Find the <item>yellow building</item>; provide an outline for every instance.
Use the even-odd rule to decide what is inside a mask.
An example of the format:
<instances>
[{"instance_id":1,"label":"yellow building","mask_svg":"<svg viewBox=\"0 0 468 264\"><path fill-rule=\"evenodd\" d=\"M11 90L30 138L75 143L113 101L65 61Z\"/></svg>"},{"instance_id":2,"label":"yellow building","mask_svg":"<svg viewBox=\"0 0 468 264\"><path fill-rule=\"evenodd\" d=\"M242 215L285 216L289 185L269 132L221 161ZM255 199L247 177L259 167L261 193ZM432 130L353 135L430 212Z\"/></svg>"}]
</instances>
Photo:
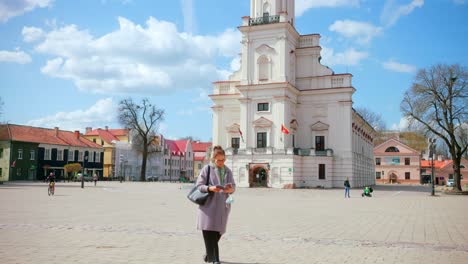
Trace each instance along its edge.
<instances>
[{"instance_id":1,"label":"yellow building","mask_svg":"<svg viewBox=\"0 0 468 264\"><path fill-rule=\"evenodd\" d=\"M208 155L209 155L211 146L211 142L203 142L195 141L197 142L192 142L192 150L194 154L194 164L193 168L194 172L194 176L195 180L197 178L200 172L203 167L204 166L208 164L210 159Z\"/></svg>"},{"instance_id":2,"label":"yellow building","mask_svg":"<svg viewBox=\"0 0 468 264\"><path fill-rule=\"evenodd\" d=\"M103 146L104 150L103 175L103 177L113 177L114 173L115 163L114 165L115 157L115 142L121 141L122 142L129 142L130 129L109 129L106 125L105 129L98 128L93 130L91 127L87 127L84 137L94 142Z\"/></svg>"}]
</instances>

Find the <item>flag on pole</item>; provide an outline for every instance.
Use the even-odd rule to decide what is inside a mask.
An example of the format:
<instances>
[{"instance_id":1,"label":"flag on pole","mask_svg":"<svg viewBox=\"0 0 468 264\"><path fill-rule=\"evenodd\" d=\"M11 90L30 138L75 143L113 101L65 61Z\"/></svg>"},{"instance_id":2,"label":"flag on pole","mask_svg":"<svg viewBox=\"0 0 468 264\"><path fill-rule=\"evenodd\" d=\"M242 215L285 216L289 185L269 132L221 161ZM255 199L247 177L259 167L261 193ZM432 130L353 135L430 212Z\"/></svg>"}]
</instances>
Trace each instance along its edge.
<instances>
[{"instance_id":1,"label":"flag on pole","mask_svg":"<svg viewBox=\"0 0 468 264\"><path fill-rule=\"evenodd\" d=\"M241 130L240 129L239 127L238 131L241 137L242 141L243 143L244 141L243 134Z\"/></svg>"},{"instance_id":2,"label":"flag on pole","mask_svg":"<svg viewBox=\"0 0 468 264\"><path fill-rule=\"evenodd\" d=\"M285 134L289 134L289 131L284 125L283 123L281 126L281 132Z\"/></svg>"}]
</instances>

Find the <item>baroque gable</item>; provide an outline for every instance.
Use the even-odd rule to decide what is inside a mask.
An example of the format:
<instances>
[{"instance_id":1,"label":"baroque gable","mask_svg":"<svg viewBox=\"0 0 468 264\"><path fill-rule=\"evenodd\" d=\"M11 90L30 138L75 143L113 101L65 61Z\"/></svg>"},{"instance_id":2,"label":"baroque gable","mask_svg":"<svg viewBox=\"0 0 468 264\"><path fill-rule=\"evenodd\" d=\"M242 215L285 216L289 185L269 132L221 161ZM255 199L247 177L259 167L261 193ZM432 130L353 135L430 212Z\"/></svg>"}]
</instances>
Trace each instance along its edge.
<instances>
[{"instance_id":1,"label":"baroque gable","mask_svg":"<svg viewBox=\"0 0 468 264\"><path fill-rule=\"evenodd\" d=\"M399 155L403 154L408 155L420 155L420 152L417 151L401 142L401 141L392 138L388 140L379 145L374 148L374 153L377 154L383 154L385 153L391 155L389 154ZM398 152L385 152L389 147L394 147L398 149Z\"/></svg>"},{"instance_id":2,"label":"baroque gable","mask_svg":"<svg viewBox=\"0 0 468 264\"><path fill-rule=\"evenodd\" d=\"M227 133L239 133L240 129L240 125L236 123L233 124L227 127L226 128Z\"/></svg>"},{"instance_id":3,"label":"baroque gable","mask_svg":"<svg viewBox=\"0 0 468 264\"><path fill-rule=\"evenodd\" d=\"M260 45L260 46L256 48L256 52L258 52L260 54L266 54L271 55L276 54L276 50L268 45L264 44Z\"/></svg>"},{"instance_id":4,"label":"baroque gable","mask_svg":"<svg viewBox=\"0 0 468 264\"><path fill-rule=\"evenodd\" d=\"M327 130L329 129L329 125L324 123L320 121L317 122L310 126L311 130L314 131L322 131Z\"/></svg>"},{"instance_id":5,"label":"baroque gable","mask_svg":"<svg viewBox=\"0 0 468 264\"><path fill-rule=\"evenodd\" d=\"M261 117L259 118L252 123L254 127L271 127L273 124L273 122L263 117Z\"/></svg>"}]
</instances>

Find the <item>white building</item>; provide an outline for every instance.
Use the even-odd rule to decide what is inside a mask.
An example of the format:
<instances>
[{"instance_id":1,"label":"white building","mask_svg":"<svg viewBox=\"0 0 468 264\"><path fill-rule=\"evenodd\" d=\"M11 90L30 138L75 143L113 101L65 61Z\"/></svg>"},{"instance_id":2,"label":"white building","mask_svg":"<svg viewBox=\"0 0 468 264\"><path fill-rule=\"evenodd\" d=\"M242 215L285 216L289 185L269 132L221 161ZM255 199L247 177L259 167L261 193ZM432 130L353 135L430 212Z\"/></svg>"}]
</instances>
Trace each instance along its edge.
<instances>
[{"instance_id":1,"label":"white building","mask_svg":"<svg viewBox=\"0 0 468 264\"><path fill-rule=\"evenodd\" d=\"M214 82L214 93L210 96L214 103L213 110L213 145L221 145L227 149L227 165L232 169L238 186L265 186L279 188L306 187L343 187L344 178L349 177L352 187L358 187L375 183L372 140L374 131L352 108L352 96L355 91L351 74L336 74L329 68L320 64L320 34L300 35L294 27L294 1L278 0L251 0L250 17L243 17L243 24L239 28L242 34L241 68L226 81ZM289 130L289 134L281 133L282 124Z\"/></svg>"},{"instance_id":2,"label":"white building","mask_svg":"<svg viewBox=\"0 0 468 264\"><path fill-rule=\"evenodd\" d=\"M114 156L115 172L116 172L115 177L122 177L126 180L135 181L139 181L140 177L142 160L142 153L134 149L131 142L124 142L118 141L114 142L115 146L115 158ZM157 152L149 153L147 157L146 171L145 180L152 180L156 178L161 179L163 176L163 156L161 151Z\"/></svg>"}]
</instances>

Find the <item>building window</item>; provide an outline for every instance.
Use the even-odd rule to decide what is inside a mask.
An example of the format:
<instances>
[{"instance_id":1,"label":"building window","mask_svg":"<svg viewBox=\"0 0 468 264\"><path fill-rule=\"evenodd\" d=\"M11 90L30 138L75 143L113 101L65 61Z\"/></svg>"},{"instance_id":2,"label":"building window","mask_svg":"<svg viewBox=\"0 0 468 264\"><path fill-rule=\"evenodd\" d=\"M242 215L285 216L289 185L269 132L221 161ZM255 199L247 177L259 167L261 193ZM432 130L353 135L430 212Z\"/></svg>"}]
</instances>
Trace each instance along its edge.
<instances>
[{"instance_id":1,"label":"building window","mask_svg":"<svg viewBox=\"0 0 468 264\"><path fill-rule=\"evenodd\" d=\"M421 169L421 174L425 174L426 173L426 169Z\"/></svg>"},{"instance_id":2,"label":"building window","mask_svg":"<svg viewBox=\"0 0 468 264\"><path fill-rule=\"evenodd\" d=\"M0 158L3 158L3 148L0 148Z\"/></svg>"},{"instance_id":3,"label":"building window","mask_svg":"<svg viewBox=\"0 0 468 264\"><path fill-rule=\"evenodd\" d=\"M74 151L73 150L69 150L68 153L68 161L74 161Z\"/></svg>"},{"instance_id":4,"label":"building window","mask_svg":"<svg viewBox=\"0 0 468 264\"><path fill-rule=\"evenodd\" d=\"M449 174L449 179L454 179L453 174Z\"/></svg>"},{"instance_id":5,"label":"building window","mask_svg":"<svg viewBox=\"0 0 468 264\"><path fill-rule=\"evenodd\" d=\"M30 150L30 160L35 160L35 151L34 150Z\"/></svg>"},{"instance_id":6,"label":"building window","mask_svg":"<svg viewBox=\"0 0 468 264\"><path fill-rule=\"evenodd\" d=\"M267 143L266 141L266 137L267 133L265 132L259 132L261 133L257 133L257 148L266 148Z\"/></svg>"},{"instance_id":7,"label":"building window","mask_svg":"<svg viewBox=\"0 0 468 264\"><path fill-rule=\"evenodd\" d=\"M405 172L405 180L410 180L410 172Z\"/></svg>"},{"instance_id":8,"label":"building window","mask_svg":"<svg viewBox=\"0 0 468 264\"><path fill-rule=\"evenodd\" d=\"M238 149L240 146L240 138L236 137L235 137L231 139L231 147L235 149Z\"/></svg>"},{"instance_id":9,"label":"building window","mask_svg":"<svg viewBox=\"0 0 468 264\"><path fill-rule=\"evenodd\" d=\"M93 142L96 143L96 138L93 138Z\"/></svg>"},{"instance_id":10,"label":"building window","mask_svg":"<svg viewBox=\"0 0 468 264\"><path fill-rule=\"evenodd\" d=\"M202 164L200 163L199 162L198 167L199 170L202 169Z\"/></svg>"},{"instance_id":11,"label":"building window","mask_svg":"<svg viewBox=\"0 0 468 264\"><path fill-rule=\"evenodd\" d=\"M104 145L104 141L102 139L101 141L101 145Z\"/></svg>"},{"instance_id":12,"label":"building window","mask_svg":"<svg viewBox=\"0 0 468 264\"><path fill-rule=\"evenodd\" d=\"M258 71L259 76L258 77L259 81L268 81L269 79L269 61L268 57L264 56L261 56L258 60L258 67L259 73Z\"/></svg>"},{"instance_id":13,"label":"building window","mask_svg":"<svg viewBox=\"0 0 468 264\"><path fill-rule=\"evenodd\" d=\"M269 103L258 103L257 106L257 111L269 111Z\"/></svg>"},{"instance_id":14,"label":"building window","mask_svg":"<svg viewBox=\"0 0 468 264\"><path fill-rule=\"evenodd\" d=\"M83 161L83 153L84 152L80 151L78 153L78 161Z\"/></svg>"},{"instance_id":15,"label":"building window","mask_svg":"<svg viewBox=\"0 0 468 264\"><path fill-rule=\"evenodd\" d=\"M95 152L95 161L96 163L100 163L101 161L101 152Z\"/></svg>"},{"instance_id":16,"label":"building window","mask_svg":"<svg viewBox=\"0 0 468 264\"><path fill-rule=\"evenodd\" d=\"M49 149L45 149L44 160L50 160L51 158L51 150Z\"/></svg>"},{"instance_id":17,"label":"building window","mask_svg":"<svg viewBox=\"0 0 468 264\"><path fill-rule=\"evenodd\" d=\"M376 179L381 179L381 172L376 172Z\"/></svg>"},{"instance_id":18,"label":"building window","mask_svg":"<svg viewBox=\"0 0 468 264\"><path fill-rule=\"evenodd\" d=\"M18 149L18 159L21 160L23 159L23 150L22 149Z\"/></svg>"},{"instance_id":19,"label":"building window","mask_svg":"<svg viewBox=\"0 0 468 264\"><path fill-rule=\"evenodd\" d=\"M410 165L410 158L405 158L405 165Z\"/></svg>"},{"instance_id":20,"label":"building window","mask_svg":"<svg viewBox=\"0 0 468 264\"><path fill-rule=\"evenodd\" d=\"M375 162L376 165L381 165L381 158L376 158L375 160L376 164Z\"/></svg>"},{"instance_id":21,"label":"building window","mask_svg":"<svg viewBox=\"0 0 468 264\"><path fill-rule=\"evenodd\" d=\"M399 149L393 146L388 148L384 151L387 152L399 152Z\"/></svg>"},{"instance_id":22,"label":"building window","mask_svg":"<svg viewBox=\"0 0 468 264\"><path fill-rule=\"evenodd\" d=\"M0 177L4 176L3 175L2 168L0 168Z\"/></svg>"},{"instance_id":23,"label":"building window","mask_svg":"<svg viewBox=\"0 0 468 264\"><path fill-rule=\"evenodd\" d=\"M326 178L325 175L325 164L319 164L319 180L324 180Z\"/></svg>"},{"instance_id":24,"label":"building window","mask_svg":"<svg viewBox=\"0 0 468 264\"><path fill-rule=\"evenodd\" d=\"M324 151L325 149L325 137L323 136L316 136L315 139L315 150L320 151Z\"/></svg>"},{"instance_id":25,"label":"building window","mask_svg":"<svg viewBox=\"0 0 468 264\"><path fill-rule=\"evenodd\" d=\"M57 150L57 159L58 161L62 161L63 159L63 150Z\"/></svg>"},{"instance_id":26,"label":"building window","mask_svg":"<svg viewBox=\"0 0 468 264\"><path fill-rule=\"evenodd\" d=\"M17 176L21 176L22 174L22 168L17 168L17 173L16 174Z\"/></svg>"}]
</instances>

